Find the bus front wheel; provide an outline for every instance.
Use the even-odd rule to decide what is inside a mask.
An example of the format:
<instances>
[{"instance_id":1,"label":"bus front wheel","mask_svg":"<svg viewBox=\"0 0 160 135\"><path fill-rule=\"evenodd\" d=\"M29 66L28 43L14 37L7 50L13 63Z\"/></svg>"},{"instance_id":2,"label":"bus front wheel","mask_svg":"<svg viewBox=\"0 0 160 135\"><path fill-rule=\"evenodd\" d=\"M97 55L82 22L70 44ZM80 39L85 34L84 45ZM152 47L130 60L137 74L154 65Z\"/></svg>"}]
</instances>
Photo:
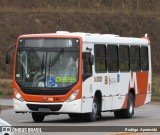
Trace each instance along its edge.
<instances>
[{"instance_id":1,"label":"bus front wheel","mask_svg":"<svg viewBox=\"0 0 160 135\"><path fill-rule=\"evenodd\" d=\"M92 112L87 114L86 115L86 120L90 122L96 121L97 119L98 105L96 97L95 97L93 101L92 108Z\"/></svg>"},{"instance_id":2,"label":"bus front wheel","mask_svg":"<svg viewBox=\"0 0 160 135\"><path fill-rule=\"evenodd\" d=\"M35 122L42 122L44 119L45 115L44 114L40 114L35 112L32 112L32 118L34 121Z\"/></svg>"}]
</instances>

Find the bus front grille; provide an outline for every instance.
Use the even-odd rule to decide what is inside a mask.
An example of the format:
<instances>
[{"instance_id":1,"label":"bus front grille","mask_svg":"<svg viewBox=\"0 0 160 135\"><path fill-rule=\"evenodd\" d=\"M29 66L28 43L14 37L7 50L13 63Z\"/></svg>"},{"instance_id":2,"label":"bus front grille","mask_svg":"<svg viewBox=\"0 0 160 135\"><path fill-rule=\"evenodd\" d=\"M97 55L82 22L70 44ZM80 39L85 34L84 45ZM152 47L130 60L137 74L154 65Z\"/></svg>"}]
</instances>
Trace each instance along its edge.
<instances>
[{"instance_id":1,"label":"bus front grille","mask_svg":"<svg viewBox=\"0 0 160 135\"><path fill-rule=\"evenodd\" d=\"M61 109L62 105L63 104L50 105L46 105L32 104L27 104L27 106L30 110L34 111L38 111L38 110L43 108L44 109L50 109L52 111L59 111Z\"/></svg>"}]
</instances>

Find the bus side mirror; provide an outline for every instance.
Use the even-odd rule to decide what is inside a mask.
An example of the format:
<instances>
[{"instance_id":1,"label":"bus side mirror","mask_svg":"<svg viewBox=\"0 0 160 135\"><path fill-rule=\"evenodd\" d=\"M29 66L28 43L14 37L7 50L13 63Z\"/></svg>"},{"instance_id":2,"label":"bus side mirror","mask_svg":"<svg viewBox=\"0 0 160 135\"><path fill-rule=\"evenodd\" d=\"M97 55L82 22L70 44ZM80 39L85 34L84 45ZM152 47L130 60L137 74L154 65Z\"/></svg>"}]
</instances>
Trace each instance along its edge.
<instances>
[{"instance_id":1,"label":"bus side mirror","mask_svg":"<svg viewBox=\"0 0 160 135\"><path fill-rule=\"evenodd\" d=\"M9 64L10 62L10 54L8 52L6 55L6 64Z\"/></svg>"},{"instance_id":2,"label":"bus side mirror","mask_svg":"<svg viewBox=\"0 0 160 135\"><path fill-rule=\"evenodd\" d=\"M89 59L89 64L92 65L94 64L94 57L91 53Z\"/></svg>"},{"instance_id":3,"label":"bus side mirror","mask_svg":"<svg viewBox=\"0 0 160 135\"><path fill-rule=\"evenodd\" d=\"M10 54L9 54L11 49L14 49L16 45L10 45L7 50L6 57L6 64L9 64L10 62Z\"/></svg>"}]
</instances>

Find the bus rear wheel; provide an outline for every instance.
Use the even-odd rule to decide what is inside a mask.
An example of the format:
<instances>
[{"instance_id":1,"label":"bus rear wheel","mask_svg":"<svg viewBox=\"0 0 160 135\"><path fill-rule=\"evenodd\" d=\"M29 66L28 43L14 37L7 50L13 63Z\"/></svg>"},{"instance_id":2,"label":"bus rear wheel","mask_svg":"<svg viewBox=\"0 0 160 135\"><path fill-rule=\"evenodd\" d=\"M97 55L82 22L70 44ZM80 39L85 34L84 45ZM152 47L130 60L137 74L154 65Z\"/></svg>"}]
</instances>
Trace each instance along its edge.
<instances>
[{"instance_id":1,"label":"bus rear wheel","mask_svg":"<svg viewBox=\"0 0 160 135\"><path fill-rule=\"evenodd\" d=\"M43 122L45 115L43 114L38 113L34 112L32 112L32 118L34 121L35 122Z\"/></svg>"},{"instance_id":2,"label":"bus rear wheel","mask_svg":"<svg viewBox=\"0 0 160 135\"><path fill-rule=\"evenodd\" d=\"M128 98L128 100L127 109L124 110L123 115L124 118L131 118L134 114L134 99L133 94L129 93Z\"/></svg>"},{"instance_id":3,"label":"bus rear wheel","mask_svg":"<svg viewBox=\"0 0 160 135\"><path fill-rule=\"evenodd\" d=\"M133 94L129 93L128 98L127 108L126 109L116 110L114 112L115 118L131 118L134 114L134 101Z\"/></svg>"}]
</instances>

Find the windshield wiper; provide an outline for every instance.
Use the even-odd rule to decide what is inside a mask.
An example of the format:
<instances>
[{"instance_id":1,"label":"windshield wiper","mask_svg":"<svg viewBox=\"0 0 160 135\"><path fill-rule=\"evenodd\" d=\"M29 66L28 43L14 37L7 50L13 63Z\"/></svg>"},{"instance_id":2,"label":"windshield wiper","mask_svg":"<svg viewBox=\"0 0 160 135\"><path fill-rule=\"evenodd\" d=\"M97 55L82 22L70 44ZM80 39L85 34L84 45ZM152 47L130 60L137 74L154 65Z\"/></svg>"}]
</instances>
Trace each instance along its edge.
<instances>
[{"instance_id":1,"label":"windshield wiper","mask_svg":"<svg viewBox=\"0 0 160 135\"><path fill-rule=\"evenodd\" d=\"M61 49L51 61L51 57L50 60L49 67L51 67L55 65L55 64L59 59L62 54L63 54L64 50L62 47Z\"/></svg>"},{"instance_id":2,"label":"windshield wiper","mask_svg":"<svg viewBox=\"0 0 160 135\"><path fill-rule=\"evenodd\" d=\"M43 75L44 63L44 54L43 54L41 66L41 75Z\"/></svg>"},{"instance_id":3,"label":"windshield wiper","mask_svg":"<svg viewBox=\"0 0 160 135\"><path fill-rule=\"evenodd\" d=\"M33 48L29 50L30 54L30 59L33 63L32 64L33 68L37 70L38 69L40 68L42 64L41 60L35 50Z\"/></svg>"}]
</instances>

